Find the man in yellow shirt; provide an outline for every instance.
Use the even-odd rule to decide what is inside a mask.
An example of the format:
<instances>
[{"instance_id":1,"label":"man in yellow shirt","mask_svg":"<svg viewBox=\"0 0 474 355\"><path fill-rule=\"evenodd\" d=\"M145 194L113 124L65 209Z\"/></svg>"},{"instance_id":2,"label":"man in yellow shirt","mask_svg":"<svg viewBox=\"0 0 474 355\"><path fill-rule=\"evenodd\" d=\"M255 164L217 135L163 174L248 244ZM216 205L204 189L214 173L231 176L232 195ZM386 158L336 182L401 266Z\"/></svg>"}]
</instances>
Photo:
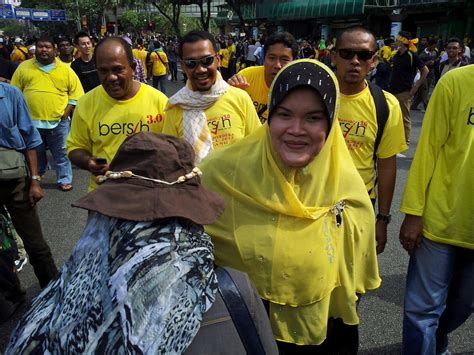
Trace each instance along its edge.
<instances>
[{"instance_id":1,"label":"man in yellow shirt","mask_svg":"<svg viewBox=\"0 0 474 355\"><path fill-rule=\"evenodd\" d=\"M268 115L268 111L267 107L268 101L268 93L273 79L283 66L284 66L298 57L298 45L295 39L290 33L284 32L280 32L269 36L264 45L264 62L263 66L255 66L246 68L230 78L227 82L233 86L245 90L250 96L260 120L263 124L267 121Z\"/></svg>"},{"instance_id":2,"label":"man in yellow shirt","mask_svg":"<svg viewBox=\"0 0 474 355\"><path fill-rule=\"evenodd\" d=\"M229 55L229 61L228 66L229 72L229 76L234 75L236 72L236 59L237 49L233 38L229 36L227 40L227 47Z\"/></svg>"},{"instance_id":3,"label":"man in yellow shirt","mask_svg":"<svg viewBox=\"0 0 474 355\"><path fill-rule=\"evenodd\" d=\"M70 66L73 60L74 60L73 53L73 48L71 40L69 37L60 37L57 42L58 46L58 56L59 60L60 60L67 65Z\"/></svg>"},{"instance_id":4,"label":"man in yellow shirt","mask_svg":"<svg viewBox=\"0 0 474 355\"><path fill-rule=\"evenodd\" d=\"M405 354L447 354L448 340L447 335L464 323L474 310L474 235L472 226L474 206L474 103L472 99L472 87L474 87L474 66L470 65L446 73L437 84L431 97L424 118L418 145L407 180L400 210L406 214L400 230L400 242L410 255L405 296L403 331L403 350Z\"/></svg>"},{"instance_id":5,"label":"man in yellow shirt","mask_svg":"<svg viewBox=\"0 0 474 355\"><path fill-rule=\"evenodd\" d=\"M220 69L223 79L227 81L230 77L230 70L229 65L230 57L230 53L226 43L224 42L223 42L219 51L220 60L221 64Z\"/></svg>"},{"instance_id":6,"label":"man in yellow shirt","mask_svg":"<svg viewBox=\"0 0 474 355\"><path fill-rule=\"evenodd\" d=\"M182 62L182 67L188 78L186 86L169 99L163 131L165 133L184 138L192 145L196 153L196 162L200 161L214 149L218 149L253 132L260 124L251 100L246 92L228 85L222 78L218 70L220 62L214 37L210 33L203 31L191 31L182 38L179 44L178 52Z\"/></svg>"},{"instance_id":7,"label":"man in yellow shirt","mask_svg":"<svg viewBox=\"0 0 474 355\"><path fill-rule=\"evenodd\" d=\"M395 186L396 174L396 155L407 148L405 141L405 137L401 112L397 99L389 93L380 91L381 99L386 101L388 116L384 127L378 127L378 121L374 98L366 80L366 74L375 66L376 50L375 38L372 33L363 27L355 26L344 30L339 36L336 42L336 49L331 54L333 62L336 66L336 73L341 93L340 109L338 120L348 148L355 165L364 181L368 192L373 202L378 195L378 210L376 228L377 254L383 252L387 239L387 227L390 220L390 210ZM379 142L376 143L379 128L382 134ZM375 189L377 184L377 194Z\"/></svg>"},{"instance_id":8,"label":"man in yellow shirt","mask_svg":"<svg viewBox=\"0 0 474 355\"><path fill-rule=\"evenodd\" d=\"M143 131L148 132L161 132L164 116L164 110L167 100L166 96L151 86L133 80L135 65L131 46L121 37L107 37L98 44L95 51L95 59L101 85L92 90L79 100L72 123L71 131L67 140L67 147L70 159L77 166L92 173L90 181L89 190L96 188L95 175L104 174L123 141L132 134Z\"/></svg>"},{"instance_id":9,"label":"man in yellow shirt","mask_svg":"<svg viewBox=\"0 0 474 355\"><path fill-rule=\"evenodd\" d=\"M164 94L166 95L166 90L167 74L169 71L168 59L166 54L163 49L162 44L158 42L154 43L155 48L150 55L150 60L152 64L153 87L160 90Z\"/></svg>"},{"instance_id":10,"label":"man in yellow shirt","mask_svg":"<svg viewBox=\"0 0 474 355\"><path fill-rule=\"evenodd\" d=\"M71 68L56 58L55 41L49 37L41 37L36 42L36 48L35 57L24 62L18 67L13 76L11 82L23 92L36 128L37 128L44 143L36 148L38 159L38 172L40 176L45 174L48 164L45 145L47 145L52 154L54 160L58 187L63 191L68 191L72 189L72 167L67 155L65 143L70 127L70 115L79 98L84 94L84 92L78 77Z\"/></svg>"},{"instance_id":11,"label":"man in yellow shirt","mask_svg":"<svg viewBox=\"0 0 474 355\"><path fill-rule=\"evenodd\" d=\"M21 38L15 38L14 43L14 48L11 54L11 61L15 64L13 65L17 66L23 62L28 59L28 49L24 46L23 41Z\"/></svg>"},{"instance_id":12,"label":"man in yellow shirt","mask_svg":"<svg viewBox=\"0 0 474 355\"><path fill-rule=\"evenodd\" d=\"M376 84L385 90L388 88L390 78L391 68L391 59L393 55L396 51L392 53L392 47L394 44L394 40L390 38L384 39L384 46L382 46L378 52L378 56L379 62L376 69L375 80Z\"/></svg>"}]
</instances>

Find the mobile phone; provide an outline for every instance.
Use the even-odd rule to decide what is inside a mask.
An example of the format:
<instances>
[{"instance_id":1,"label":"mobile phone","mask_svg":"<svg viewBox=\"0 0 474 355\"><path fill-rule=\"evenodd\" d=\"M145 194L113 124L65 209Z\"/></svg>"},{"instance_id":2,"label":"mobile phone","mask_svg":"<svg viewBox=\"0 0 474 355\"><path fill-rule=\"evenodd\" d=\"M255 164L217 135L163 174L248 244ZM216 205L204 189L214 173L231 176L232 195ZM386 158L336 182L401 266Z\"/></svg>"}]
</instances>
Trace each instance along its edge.
<instances>
[{"instance_id":1,"label":"mobile phone","mask_svg":"<svg viewBox=\"0 0 474 355\"><path fill-rule=\"evenodd\" d=\"M104 165L107 164L107 159L103 158L95 158L95 160L96 164L100 165Z\"/></svg>"}]
</instances>

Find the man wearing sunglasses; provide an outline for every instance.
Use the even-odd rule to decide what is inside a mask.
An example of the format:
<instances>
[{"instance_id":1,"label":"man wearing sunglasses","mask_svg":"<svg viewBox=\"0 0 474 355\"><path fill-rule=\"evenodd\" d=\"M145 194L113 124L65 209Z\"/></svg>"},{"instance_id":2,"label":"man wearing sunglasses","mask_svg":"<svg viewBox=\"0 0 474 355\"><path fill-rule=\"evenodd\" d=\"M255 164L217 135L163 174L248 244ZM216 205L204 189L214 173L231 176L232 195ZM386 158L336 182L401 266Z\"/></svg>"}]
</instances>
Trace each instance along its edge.
<instances>
[{"instance_id":1,"label":"man wearing sunglasses","mask_svg":"<svg viewBox=\"0 0 474 355\"><path fill-rule=\"evenodd\" d=\"M402 117L399 103L393 95L377 88L369 88L366 77L370 70L374 68L376 56L376 43L374 35L363 27L355 26L344 30L336 40L336 50L331 53L332 61L336 66L336 74L339 83L341 94L339 117L340 126L355 165L364 181L369 194L374 203L377 195L379 199L376 227L377 253L383 253L387 239L387 226L390 221L390 210L395 185L396 173L396 154L406 149ZM381 139L376 139L379 128L375 98L372 93L376 94L377 89L379 96L388 111L384 127L380 127Z\"/></svg>"},{"instance_id":2,"label":"man wearing sunglasses","mask_svg":"<svg viewBox=\"0 0 474 355\"><path fill-rule=\"evenodd\" d=\"M223 147L235 140L239 139L249 134L259 127L260 123L249 95L243 91L228 85L219 73L220 59L217 53L216 41L212 35L205 31L191 31L182 38L178 46L178 54L181 59L183 69L188 79L186 86L169 99L167 107L163 132L174 136L183 137L194 147L197 163L213 150Z\"/></svg>"}]
</instances>

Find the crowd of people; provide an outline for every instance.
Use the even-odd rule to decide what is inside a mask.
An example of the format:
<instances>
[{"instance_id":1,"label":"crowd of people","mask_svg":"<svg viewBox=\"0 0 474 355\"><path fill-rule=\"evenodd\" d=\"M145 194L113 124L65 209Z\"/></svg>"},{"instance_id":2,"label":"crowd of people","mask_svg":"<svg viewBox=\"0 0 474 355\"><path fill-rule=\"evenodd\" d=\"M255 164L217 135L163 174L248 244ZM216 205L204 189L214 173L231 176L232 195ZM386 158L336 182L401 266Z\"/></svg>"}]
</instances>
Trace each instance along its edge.
<instances>
[{"instance_id":1,"label":"crowd of people","mask_svg":"<svg viewBox=\"0 0 474 355\"><path fill-rule=\"evenodd\" d=\"M474 168L474 109L470 92L474 84L470 49L456 37L447 40L444 53L433 37L419 43L406 31L381 43L367 28L356 26L343 29L334 40L296 40L289 32L278 32L257 40L192 31L180 38L138 38L108 36L99 41L82 30L72 38L41 36L28 46L21 38L0 38L0 103L0 175L1 185L0 314L7 320L25 297L17 273L26 262L22 243L42 289L13 332L6 353L119 352L147 353L356 354L359 348L358 303L365 293L381 286L377 256L385 250L396 179L397 159L410 145L411 125L410 112L423 103L426 110L423 126L403 196L401 211L406 215L400 230L400 243L410 256L405 295L402 350L404 354L448 354L448 334L464 323L474 309L474 241L469 223L474 200L471 178ZM90 173L89 192L73 205L88 210L87 224L67 263L58 271L41 229L36 203L44 197L40 181L53 164L58 188L65 193L73 188L72 164ZM179 63L185 86L168 98L168 81L179 81Z\"/></svg>"}]
</instances>

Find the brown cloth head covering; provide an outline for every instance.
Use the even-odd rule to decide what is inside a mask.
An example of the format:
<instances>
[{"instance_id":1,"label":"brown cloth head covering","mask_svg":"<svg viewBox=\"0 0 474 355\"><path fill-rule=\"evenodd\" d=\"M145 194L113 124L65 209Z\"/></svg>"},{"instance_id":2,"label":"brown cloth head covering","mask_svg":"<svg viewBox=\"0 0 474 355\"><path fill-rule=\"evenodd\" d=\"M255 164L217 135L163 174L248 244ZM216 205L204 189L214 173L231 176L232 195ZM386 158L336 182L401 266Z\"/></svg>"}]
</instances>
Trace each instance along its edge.
<instances>
[{"instance_id":1,"label":"brown cloth head covering","mask_svg":"<svg viewBox=\"0 0 474 355\"><path fill-rule=\"evenodd\" d=\"M225 208L225 202L219 195L203 187L194 167L194 151L190 144L184 140L173 136L155 133L142 132L127 138L120 147L109 167L111 172L121 172L127 176L131 174L140 176L124 177L116 179L109 175L100 186L71 205L77 207L98 212L107 216L134 221L148 221L161 218L178 217L186 218L198 224L211 224L221 215ZM142 177L160 180L174 184L169 186L165 183L146 180Z\"/></svg>"}]
</instances>

